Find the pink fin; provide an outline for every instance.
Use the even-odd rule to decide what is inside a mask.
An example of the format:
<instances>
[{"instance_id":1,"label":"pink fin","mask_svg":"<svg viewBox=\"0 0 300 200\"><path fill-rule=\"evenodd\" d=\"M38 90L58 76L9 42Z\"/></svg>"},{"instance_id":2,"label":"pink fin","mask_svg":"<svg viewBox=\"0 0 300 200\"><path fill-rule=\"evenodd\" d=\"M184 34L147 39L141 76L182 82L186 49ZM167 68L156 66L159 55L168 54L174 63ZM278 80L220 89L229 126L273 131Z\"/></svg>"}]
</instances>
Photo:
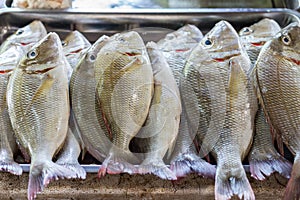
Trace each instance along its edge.
<instances>
[{"instance_id":1,"label":"pink fin","mask_svg":"<svg viewBox=\"0 0 300 200\"><path fill-rule=\"evenodd\" d=\"M218 200L225 200L230 199L235 195L237 195L240 199L249 200L255 200L255 197L252 189L250 184L244 171L239 172L243 172L237 176L230 176L232 177L224 178L227 176L223 176L224 174L221 175L217 173L215 185L215 199Z\"/></svg>"},{"instance_id":2,"label":"pink fin","mask_svg":"<svg viewBox=\"0 0 300 200\"><path fill-rule=\"evenodd\" d=\"M216 169L215 167L198 156L194 153L193 152L190 152L179 155L174 161L171 162L171 170L175 173L178 178L183 177L190 173L194 172L197 173L202 176L213 179L215 177Z\"/></svg>"},{"instance_id":3,"label":"pink fin","mask_svg":"<svg viewBox=\"0 0 300 200\"><path fill-rule=\"evenodd\" d=\"M253 159L249 161L250 167L251 176L258 180L264 180L265 178L265 176L270 176L272 173L277 172L286 178L290 178L290 176L292 168L292 164L282 156L278 155L278 157L274 158L274 157L269 159L263 160L255 160Z\"/></svg>"},{"instance_id":4,"label":"pink fin","mask_svg":"<svg viewBox=\"0 0 300 200\"><path fill-rule=\"evenodd\" d=\"M7 172L8 172L15 175L21 175L23 170L22 169L20 165L12 160L3 160L1 161L0 162L0 171Z\"/></svg>"},{"instance_id":5,"label":"pink fin","mask_svg":"<svg viewBox=\"0 0 300 200\"><path fill-rule=\"evenodd\" d=\"M46 162L48 163L44 163L31 165L29 177L28 192L28 199L31 200L35 198L37 193L42 191L44 187L48 185L52 180L58 180L59 178L63 179L66 178L70 179L71 178L76 178L76 173L68 169L56 164L52 162Z\"/></svg>"},{"instance_id":6,"label":"pink fin","mask_svg":"<svg viewBox=\"0 0 300 200\"><path fill-rule=\"evenodd\" d=\"M138 173L141 174L153 174L161 178L161 179L172 180L177 180L177 178L174 172L171 171L165 164L162 160L158 160L152 160L146 163L142 163L138 168Z\"/></svg>"},{"instance_id":7,"label":"pink fin","mask_svg":"<svg viewBox=\"0 0 300 200\"><path fill-rule=\"evenodd\" d=\"M300 199L300 158L296 155L294 162L292 173L291 172L291 177L287 185L284 196L283 200L296 200Z\"/></svg>"}]
</instances>

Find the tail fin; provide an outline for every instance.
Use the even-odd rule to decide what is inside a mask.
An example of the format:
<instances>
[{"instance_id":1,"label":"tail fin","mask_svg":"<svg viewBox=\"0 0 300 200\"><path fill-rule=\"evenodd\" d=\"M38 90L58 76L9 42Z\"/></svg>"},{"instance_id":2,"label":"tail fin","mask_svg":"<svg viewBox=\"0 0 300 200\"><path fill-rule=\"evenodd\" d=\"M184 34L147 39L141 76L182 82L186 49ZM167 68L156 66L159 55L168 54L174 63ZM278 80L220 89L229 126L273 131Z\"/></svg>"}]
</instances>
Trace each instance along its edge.
<instances>
[{"instance_id":1,"label":"tail fin","mask_svg":"<svg viewBox=\"0 0 300 200\"><path fill-rule=\"evenodd\" d=\"M181 154L175 159L171 162L171 167L170 165L171 170L175 173L177 177L183 177L192 172L198 173L198 174L208 178L212 178L213 179L215 177L216 169L214 166L202 159L194 153L193 152L189 152L187 153Z\"/></svg>"},{"instance_id":2,"label":"tail fin","mask_svg":"<svg viewBox=\"0 0 300 200\"><path fill-rule=\"evenodd\" d=\"M300 197L300 157L299 157L300 155L297 154L295 158L293 167L290 180L289 181L286 188L283 200L298 200Z\"/></svg>"},{"instance_id":3,"label":"tail fin","mask_svg":"<svg viewBox=\"0 0 300 200\"><path fill-rule=\"evenodd\" d=\"M86 172L83 168L78 162L76 163L65 163L55 162L58 164L66 168L71 170L72 171L76 173L76 178L85 179L86 179Z\"/></svg>"},{"instance_id":4,"label":"tail fin","mask_svg":"<svg viewBox=\"0 0 300 200\"><path fill-rule=\"evenodd\" d=\"M215 185L215 199L218 200L224 200L231 199L232 196L237 195L240 199L249 200L254 200L255 198L253 191L250 184L244 171L240 171L242 172L239 176L239 177L235 176L227 177L223 175L225 174L220 174L219 170L217 170L217 173Z\"/></svg>"},{"instance_id":5,"label":"tail fin","mask_svg":"<svg viewBox=\"0 0 300 200\"><path fill-rule=\"evenodd\" d=\"M279 154L275 157L267 157L263 160L256 159L252 159L249 161L250 167L251 176L259 180L263 180L265 179L265 175L268 176L275 172L277 172L286 178L290 178L292 168L292 164L286 159L280 155Z\"/></svg>"},{"instance_id":6,"label":"tail fin","mask_svg":"<svg viewBox=\"0 0 300 200\"><path fill-rule=\"evenodd\" d=\"M150 159L148 160L144 160L142 164L140 166L139 164L138 173L141 174L153 174L161 178L161 179L172 180L177 180L175 173L170 170L161 159Z\"/></svg>"},{"instance_id":7,"label":"tail fin","mask_svg":"<svg viewBox=\"0 0 300 200\"><path fill-rule=\"evenodd\" d=\"M59 178L63 179L66 178L70 179L71 178L76 178L76 173L52 162L45 162L47 163L37 164L31 164L29 177L28 194L28 200L31 200L35 198L37 193L42 191L44 187L48 185L52 180L58 180Z\"/></svg>"},{"instance_id":8,"label":"tail fin","mask_svg":"<svg viewBox=\"0 0 300 200\"><path fill-rule=\"evenodd\" d=\"M23 170L22 169L20 165L12 160L4 160L0 161L0 171L8 172L15 175L21 175Z\"/></svg>"}]
</instances>

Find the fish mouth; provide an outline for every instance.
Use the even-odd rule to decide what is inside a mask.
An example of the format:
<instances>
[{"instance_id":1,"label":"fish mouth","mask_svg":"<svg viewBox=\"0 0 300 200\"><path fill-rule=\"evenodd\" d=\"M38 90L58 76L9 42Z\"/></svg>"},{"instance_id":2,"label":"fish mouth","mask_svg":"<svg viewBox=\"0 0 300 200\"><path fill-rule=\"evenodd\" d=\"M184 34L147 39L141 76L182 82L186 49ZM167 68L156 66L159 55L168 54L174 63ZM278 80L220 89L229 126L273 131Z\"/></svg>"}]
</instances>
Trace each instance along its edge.
<instances>
[{"instance_id":1,"label":"fish mouth","mask_svg":"<svg viewBox=\"0 0 300 200\"><path fill-rule=\"evenodd\" d=\"M7 69L5 70L0 70L0 74L5 74L9 73L13 71L13 69Z\"/></svg>"},{"instance_id":2,"label":"fish mouth","mask_svg":"<svg viewBox=\"0 0 300 200\"><path fill-rule=\"evenodd\" d=\"M254 46L262 46L267 42L263 41L259 41L261 42L251 42L251 45Z\"/></svg>"},{"instance_id":3,"label":"fish mouth","mask_svg":"<svg viewBox=\"0 0 300 200\"><path fill-rule=\"evenodd\" d=\"M133 56L142 55L140 53L134 52L126 52L122 54L125 55L132 57L130 56Z\"/></svg>"},{"instance_id":4,"label":"fish mouth","mask_svg":"<svg viewBox=\"0 0 300 200\"><path fill-rule=\"evenodd\" d=\"M288 60L296 64L296 65L300 65L300 60L299 60L292 58L287 58Z\"/></svg>"},{"instance_id":5,"label":"fish mouth","mask_svg":"<svg viewBox=\"0 0 300 200\"><path fill-rule=\"evenodd\" d=\"M186 49L177 49L174 51L178 53L182 52L186 52L190 50L189 48L184 48Z\"/></svg>"},{"instance_id":6,"label":"fish mouth","mask_svg":"<svg viewBox=\"0 0 300 200\"><path fill-rule=\"evenodd\" d=\"M236 54L235 54L227 56L220 58L212 58L216 61L219 62L223 62L230 59L230 58L241 55L240 53Z\"/></svg>"},{"instance_id":7,"label":"fish mouth","mask_svg":"<svg viewBox=\"0 0 300 200\"><path fill-rule=\"evenodd\" d=\"M66 56L73 54L81 53L80 52L84 49L81 48L76 50L75 50L68 53Z\"/></svg>"},{"instance_id":8,"label":"fish mouth","mask_svg":"<svg viewBox=\"0 0 300 200\"><path fill-rule=\"evenodd\" d=\"M31 44L33 43L27 42L29 43L22 42L18 44L22 45L20 46L26 46Z\"/></svg>"},{"instance_id":9,"label":"fish mouth","mask_svg":"<svg viewBox=\"0 0 300 200\"><path fill-rule=\"evenodd\" d=\"M51 67L49 67L45 69L39 70L25 70L25 73L30 74L43 74L55 68L55 66Z\"/></svg>"}]
</instances>

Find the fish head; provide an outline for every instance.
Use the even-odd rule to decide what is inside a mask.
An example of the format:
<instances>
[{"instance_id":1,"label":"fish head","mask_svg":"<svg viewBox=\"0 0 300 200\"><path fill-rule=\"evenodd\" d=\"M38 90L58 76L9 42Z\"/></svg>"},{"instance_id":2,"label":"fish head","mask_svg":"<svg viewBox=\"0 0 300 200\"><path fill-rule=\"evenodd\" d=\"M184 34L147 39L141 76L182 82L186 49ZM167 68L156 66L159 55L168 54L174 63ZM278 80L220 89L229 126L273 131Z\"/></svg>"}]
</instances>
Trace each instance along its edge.
<instances>
[{"instance_id":1,"label":"fish head","mask_svg":"<svg viewBox=\"0 0 300 200\"><path fill-rule=\"evenodd\" d=\"M143 41L141 37L137 32L133 31L129 31L129 32L118 33L110 37L109 41L107 41L107 45L104 46L101 50L101 52L105 52L106 57L110 57L115 63L129 63L133 61L138 59L143 62L142 60L147 52L146 53L146 48ZM120 68L123 65L119 65Z\"/></svg>"},{"instance_id":2,"label":"fish head","mask_svg":"<svg viewBox=\"0 0 300 200\"><path fill-rule=\"evenodd\" d=\"M205 51L209 54L210 54L211 59L218 62L223 62L230 59L231 57L236 56L241 54L242 48L239 38L238 34L229 22L222 20L215 25L203 38L200 42L199 44L202 48Z\"/></svg>"},{"instance_id":3,"label":"fish head","mask_svg":"<svg viewBox=\"0 0 300 200\"><path fill-rule=\"evenodd\" d=\"M79 32L80 31L75 30L68 34L64 40L62 42L64 54L67 56L71 54L76 54L80 53L85 50L86 50L91 46L90 42L86 39L84 35Z\"/></svg>"},{"instance_id":4,"label":"fish head","mask_svg":"<svg viewBox=\"0 0 300 200\"><path fill-rule=\"evenodd\" d=\"M264 18L258 22L248 27L243 28L239 31L239 35L244 45L247 49L252 48L260 48L277 33L282 29L276 21L272 19Z\"/></svg>"},{"instance_id":5,"label":"fish head","mask_svg":"<svg viewBox=\"0 0 300 200\"><path fill-rule=\"evenodd\" d=\"M23 54L23 50L18 46L11 46L11 47L2 53L0 55L0 75L2 75L11 74L13 70L17 65Z\"/></svg>"},{"instance_id":6,"label":"fish head","mask_svg":"<svg viewBox=\"0 0 300 200\"><path fill-rule=\"evenodd\" d=\"M109 37L105 35L101 36L97 41L95 41L93 45L88 49L86 54L85 57L86 62L88 62L90 64L94 63L96 60L97 55L100 50L105 44L108 41Z\"/></svg>"},{"instance_id":7,"label":"fish head","mask_svg":"<svg viewBox=\"0 0 300 200\"><path fill-rule=\"evenodd\" d=\"M22 47L27 50L41 39L47 35L47 32L45 27L41 21L37 20L35 20L26 26L18 29L15 33L8 37L6 41L3 43L3 47L1 47L1 51L8 48L13 45L17 45Z\"/></svg>"},{"instance_id":8,"label":"fish head","mask_svg":"<svg viewBox=\"0 0 300 200\"><path fill-rule=\"evenodd\" d=\"M61 42L58 35L55 33L49 33L49 34L32 47L22 59L19 65L21 69L30 74L43 73L44 73L58 66L63 64L64 58L63 60L63 55Z\"/></svg>"},{"instance_id":9,"label":"fish head","mask_svg":"<svg viewBox=\"0 0 300 200\"><path fill-rule=\"evenodd\" d=\"M178 53L187 51L196 46L199 41L203 38L203 35L201 31L194 25L192 25L188 24L184 26L173 32L169 33L162 39L157 43L160 48L164 51L173 51L178 52Z\"/></svg>"},{"instance_id":10,"label":"fish head","mask_svg":"<svg viewBox=\"0 0 300 200\"><path fill-rule=\"evenodd\" d=\"M299 59L300 51L300 27L298 23L291 23L291 24L284 28L278 33L277 33L275 37L271 40L269 45L272 52L274 52L274 55L277 55L297 65L300 65L300 57Z\"/></svg>"}]
</instances>

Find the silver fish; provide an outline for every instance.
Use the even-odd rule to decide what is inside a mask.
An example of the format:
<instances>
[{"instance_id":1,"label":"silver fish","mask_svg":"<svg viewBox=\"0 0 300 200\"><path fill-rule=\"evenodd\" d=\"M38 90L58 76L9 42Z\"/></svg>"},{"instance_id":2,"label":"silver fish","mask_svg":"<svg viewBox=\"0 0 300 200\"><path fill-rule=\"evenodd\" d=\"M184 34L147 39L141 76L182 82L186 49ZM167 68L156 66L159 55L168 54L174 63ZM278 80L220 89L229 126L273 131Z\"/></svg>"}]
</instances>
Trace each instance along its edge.
<instances>
[{"instance_id":1,"label":"silver fish","mask_svg":"<svg viewBox=\"0 0 300 200\"><path fill-rule=\"evenodd\" d=\"M97 57L97 54L103 46L107 41L109 37L107 36L103 36L98 39L86 53L75 68L71 78L70 87L70 91L73 113L74 113L75 121L77 122L81 137L88 152L98 160L102 162L105 158L111 146L111 142L107 136L106 130L104 124L100 124L99 117L99 106L95 96L96 86L95 73L95 69L94 65Z\"/></svg>"},{"instance_id":2,"label":"silver fish","mask_svg":"<svg viewBox=\"0 0 300 200\"><path fill-rule=\"evenodd\" d=\"M204 160L198 156L193 142L195 135L191 134L192 131L189 128L185 116L185 112L182 112L180 119L179 131L178 136L176 140L176 145L174 149L173 155L171 157L170 164L171 170L175 173L177 177L181 177L185 176L193 171L200 174L204 176L213 178L215 175L215 167L211 165ZM183 75L183 70L186 61L188 57L194 48L198 45L199 41L203 38L203 34L196 26L188 24L173 32L166 35L166 37L159 41L157 44L161 50L167 61L172 71L177 84L178 86Z\"/></svg>"},{"instance_id":3,"label":"silver fish","mask_svg":"<svg viewBox=\"0 0 300 200\"><path fill-rule=\"evenodd\" d=\"M300 90L300 72L299 68L300 62L300 42L299 44L300 27L298 23L293 23L280 31L272 40L267 42L262 49L258 57L253 74L259 100L262 106L267 119L274 131L277 142L281 147L283 141L289 149L295 156L291 177L289 181L284 195L284 199L300 199L300 172L299 168L300 162L300 146L299 133L300 115L299 104Z\"/></svg>"},{"instance_id":4,"label":"silver fish","mask_svg":"<svg viewBox=\"0 0 300 200\"><path fill-rule=\"evenodd\" d=\"M177 179L176 175L165 165L163 158L170 155L173 151L178 132L181 112L181 104L179 90L171 70L163 55L154 42L150 42L146 44L152 67L154 79L154 93L152 99L148 116L145 124L136 136L137 140L135 144L141 146L145 155L143 162L139 166L138 170L140 174L148 174L146 173L154 174L163 179L173 180Z\"/></svg>"},{"instance_id":5,"label":"silver fish","mask_svg":"<svg viewBox=\"0 0 300 200\"><path fill-rule=\"evenodd\" d=\"M65 144L60 154L56 163L72 170L77 173L77 177L82 179L86 179L86 173L82 166L78 163L78 158L81 152L85 148L81 136L81 134L76 121L73 115L73 111L71 110L69 122L69 126ZM91 45L89 41L78 31L73 31L62 41L64 56L65 54L66 59L70 65L67 67L68 75L69 82L73 73L73 70L84 55Z\"/></svg>"},{"instance_id":6,"label":"silver fish","mask_svg":"<svg viewBox=\"0 0 300 200\"><path fill-rule=\"evenodd\" d=\"M18 29L15 33L10 36L1 44L0 49L0 53L4 52L12 46L20 46L24 52L26 52L36 43L48 34L45 27L41 21L37 20L36 20L23 27Z\"/></svg>"},{"instance_id":7,"label":"silver fish","mask_svg":"<svg viewBox=\"0 0 300 200\"><path fill-rule=\"evenodd\" d=\"M253 144L248 156L249 160L251 176L259 180L264 180L266 175L267 177L274 172L278 172L284 176L289 178L292 166L291 163L278 153L273 144L270 131L272 131L267 123L265 118L261 107L259 105L258 113L256 114L255 125L255 132ZM254 66L260 51L264 44L275 36L281 29L279 25L276 21L272 19L265 18L254 24L249 27L245 27L241 29L239 33L241 41L247 52L250 58L252 66Z\"/></svg>"},{"instance_id":8,"label":"silver fish","mask_svg":"<svg viewBox=\"0 0 300 200\"><path fill-rule=\"evenodd\" d=\"M98 173L99 177L108 173L120 173L125 172L131 174L137 172L133 164L139 163L139 160L130 152L129 147L130 140L138 133L145 121L149 110L153 89L153 75L149 58L147 54L146 48L141 37L134 31L117 34L111 37L107 43L103 46L97 56L95 67L95 74L97 85L97 97L102 117L105 122L109 136L112 142L112 146L109 151Z\"/></svg>"},{"instance_id":9,"label":"silver fish","mask_svg":"<svg viewBox=\"0 0 300 200\"><path fill-rule=\"evenodd\" d=\"M79 31L75 30L68 34L64 40L62 42L63 46L63 50L66 57L68 61L73 69L77 66L78 62L80 59L90 47L91 45L90 43L83 34L82 35Z\"/></svg>"},{"instance_id":10,"label":"silver fish","mask_svg":"<svg viewBox=\"0 0 300 200\"><path fill-rule=\"evenodd\" d=\"M184 69L184 77L181 82L180 89L189 127L197 133L197 140L201 148L200 153L204 156L211 152L217 162L217 166L215 188L215 199L229 199L234 195L238 195L239 198L250 199L255 198L242 164L242 161L246 156L249 151L252 142L255 114L257 109L256 98L254 94L253 86L248 76L251 64L248 56L240 43L238 35L232 26L227 21L221 21L216 24L212 30L207 33L191 54Z\"/></svg>"},{"instance_id":11,"label":"silver fish","mask_svg":"<svg viewBox=\"0 0 300 200\"><path fill-rule=\"evenodd\" d=\"M251 61L252 65L254 65L256 61L260 51L263 45L274 36L281 30L281 28L278 23L274 20L272 19L264 18L258 22L248 27L244 27L239 31L239 35L241 39L241 41L248 54Z\"/></svg>"},{"instance_id":12,"label":"silver fish","mask_svg":"<svg viewBox=\"0 0 300 200\"><path fill-rule=\"evenodd\" d=\"M35 199L37 192L41 191L51 180L61 178L76 178L76 174L70 170L52 162L52 157L59 151L63 144L67 134L69 114L68 83L66 65L68 65L64 58L60 39L56 33L50 33L35 45L31 49L21 60L17 67L14 70L9 80L7 92L8 111L15 134L20 145L27 151L31 158L28 191L28 199Z\"/></svg>"},{"instance_id":13,"label":"silver fish","mask_svg":"<svg viewBox=\"0 0 300 200\"><path fill-rule=\"evenodd\" d=\"M22 49L17 46L13 46L7 50L0 55L0 96L1 104L0 127L0 171L6 171L16 175L22 175L22 168L14 161L13 157L17 150L17 146L16 141L9 117L8 112L6 97L7 86L9 78L13 70L17 65L23 53Z\"/></svg>"}]
</instances>

